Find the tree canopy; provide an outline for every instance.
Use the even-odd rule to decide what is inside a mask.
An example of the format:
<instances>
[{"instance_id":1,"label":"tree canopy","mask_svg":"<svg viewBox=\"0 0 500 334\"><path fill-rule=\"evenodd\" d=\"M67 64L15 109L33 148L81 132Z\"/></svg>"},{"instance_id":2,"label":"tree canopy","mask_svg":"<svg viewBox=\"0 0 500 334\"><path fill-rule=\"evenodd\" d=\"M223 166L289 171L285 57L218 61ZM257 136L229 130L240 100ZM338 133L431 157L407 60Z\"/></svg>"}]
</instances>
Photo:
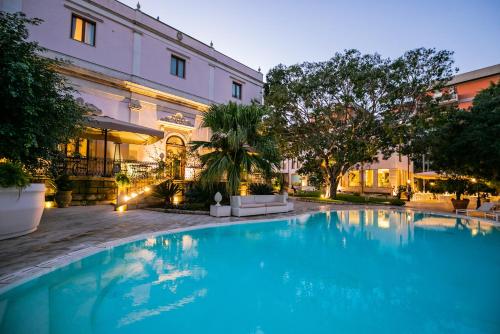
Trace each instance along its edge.
<instances>
[{"instance_id":1,"label":"tree canopy","mask_svg":"<svg viewBox=\"0 0 500 334\"><path fill-rule=\"evenodd\" d=\"M377 54L362 54L356 50L349 50L336 54L329 60L321 62L299 64L290 66L279 65L268 72L265 90L265 104L270 107L271 113L268 119L268 126L277 132L285 156L298 157L304 164L300 171L306 174L321 175L329 190L328 195L335 197L340 177L357 163L368 163L376 160L379 152L389 154L395 151L403 152L415 136L416 132L410 130L418 121L425 120L424 111L429 110L424 104L438 104L426 94L431 87L439 87L448 80L451 72L451 52L430 49L415 49L394 60L383 58Z\"/></svg>"},{"instance_id":2,"label":"tree canopy","mask_svg":"<svg viewBox=\"0 0 500 334\"><path fill-rule=\"evenodd\" d=\"M431 160L435 169L450 174L465 175L500 182L500 82L482 91L474 97L472 109L468 110L461 110L455 109L448 113L442 115L441 119L432 130L428 139L428 146Z\"/></svg>"},{"instance_id":3,"label":"tree canopy","mask_svg":"<svg viewBox=\"0 0 500 334\"><path fill-rule=\"evenodd\" d=\"M82 121L85 110L76 103L72 95L74 91L67 83L63 77L54 71L54 67L61 62L43 57L44 50L36 42L28 41L28 32L27 25L39 25L42 21L38 19L28 19L22 13L12 14L0 12L0 99L2 103L2 109L0 115L0 158L23 163L28 168L36 168L43 159L50 159L57 150L57 145L66 142L76 134Z\"/></svg>"}]
</instances>

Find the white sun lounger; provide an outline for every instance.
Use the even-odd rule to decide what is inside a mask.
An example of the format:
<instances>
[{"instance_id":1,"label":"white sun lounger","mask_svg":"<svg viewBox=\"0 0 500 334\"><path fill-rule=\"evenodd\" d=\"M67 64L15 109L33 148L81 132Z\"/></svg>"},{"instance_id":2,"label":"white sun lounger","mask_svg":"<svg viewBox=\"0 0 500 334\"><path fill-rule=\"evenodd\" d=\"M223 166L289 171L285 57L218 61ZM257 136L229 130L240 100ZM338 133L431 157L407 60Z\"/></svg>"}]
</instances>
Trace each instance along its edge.
<instances>
[{"instance_id":1,"label":"white sun lounger","mask_svg":"<svg viewBox=\"0 0 500 334\"><path fill-rule=\"evenodd\" d=\"M496 207L500 207L500 203L498 202L486 202L481 205L478 209L458 209L456 210L456 214L464 214L468 216L471 213L477 213L481 214L484 218L491 218L497 221L499 220L500 216L500 211L494 211Z\"/></svg>"}]
</instances>

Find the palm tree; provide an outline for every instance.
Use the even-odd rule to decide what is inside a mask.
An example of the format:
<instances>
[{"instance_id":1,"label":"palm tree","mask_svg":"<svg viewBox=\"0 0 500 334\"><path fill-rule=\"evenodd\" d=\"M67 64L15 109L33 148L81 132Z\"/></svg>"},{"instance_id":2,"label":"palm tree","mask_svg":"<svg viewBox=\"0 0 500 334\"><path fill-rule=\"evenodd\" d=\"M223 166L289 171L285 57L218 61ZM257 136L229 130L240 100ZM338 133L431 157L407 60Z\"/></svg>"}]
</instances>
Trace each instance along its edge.
<instances>
[{"instance_id":1,"label":"palm tree","mask_svg":"<svg viewBox=\"0 0 500 334\"><path fill-rule=\"evenodd\" d=\"M263 118L266 114L265 107L257 104L241 105L229 101L229 104L217 105L212 105L209 110L203 116L202 126L211 129L211 141L194 141L190 144L194 150L202 149L210 152L200 155L201 162L204 168L200 175L200 180L204 186L210 186L221 181L225 174L227 179L226 186L229 194L234 195L238 193L243 173L252 173L259 172L270 176L274 166L278 166L280 159L276 143L273 136L265 131L263 124Z\"/></svg>"}]
</instances>

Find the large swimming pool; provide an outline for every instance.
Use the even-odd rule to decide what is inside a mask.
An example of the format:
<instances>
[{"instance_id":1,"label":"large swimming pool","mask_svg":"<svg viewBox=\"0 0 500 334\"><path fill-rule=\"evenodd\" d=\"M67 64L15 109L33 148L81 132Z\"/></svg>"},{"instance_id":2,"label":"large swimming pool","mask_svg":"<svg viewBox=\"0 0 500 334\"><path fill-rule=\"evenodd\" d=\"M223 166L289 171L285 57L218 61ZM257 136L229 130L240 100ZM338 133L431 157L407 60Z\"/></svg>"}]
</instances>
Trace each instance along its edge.
<instances>
[{"instance_id":1,"label":"large swimming pool","mask_svg":"<svg viewBox=\"0 0 500 334\"><path fill-rule=\"evenodd\" d=\"M270 222L215 227L164 235L119 246L88 257L14 288L0 295L0 333L304 333L500 333L500 230L488 224L433 215L382 210L332 211Z\"/></svg>"}]
</instances>

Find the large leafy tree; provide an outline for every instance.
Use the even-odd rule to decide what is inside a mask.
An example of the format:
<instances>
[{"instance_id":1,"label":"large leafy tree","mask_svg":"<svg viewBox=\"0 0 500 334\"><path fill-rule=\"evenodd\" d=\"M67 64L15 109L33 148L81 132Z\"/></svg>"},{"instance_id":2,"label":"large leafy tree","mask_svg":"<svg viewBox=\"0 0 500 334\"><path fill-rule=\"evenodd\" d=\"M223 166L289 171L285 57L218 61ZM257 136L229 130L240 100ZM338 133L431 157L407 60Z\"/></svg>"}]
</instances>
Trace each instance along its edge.
<instances>
[{"instance_id":1,"label":"large leafy tree","mask_svg":"<svg viewBox=\"0 0 500 334\"><path fill-rule=\"evenodd\" d=\"M500 182L500 82L482 91L474 98L471 110L455 110L443 115L429 133L427 140L430 153L430 158L433 162L433 167L445 173L471 176L497 182Z\"/></svg>"},{"instance_id":2,"label":"large leafy tree","mask_svg":"<svg viewBox=\"0 0 500 334\"><path fill-rule=\"evenodd\" d=\"M288 67L280 65L272 69L267 76L265 101L272 111L268 126L279 134L282 149L287 156L298 156L304 164L300 172L308 174L321 175L327 187L327 195L335 197L338 184L341 176L357 163L371 162L375 160L382 144L380 113L386 108L388 80L386 73L389 63L378 55L363 55L354 49L342 53L338 53L327 62L305 63Z\"/></svg>"},{"instance_id":3,"label":"large leafy tree","mask_svg":"<svg viewBox=\"0 0 500 334\"><path fill-rule=\"evenodd\" d=\"M203 115L202 126L211 129L211 141L192 141L192 148L201 152L200 157L203 167L200 177L202 183L206 186L217 184L225 177L227 178L226 187L230 195L237 194L244 174L259 172L265 175L271 175L273 168L278 166L280 158L273 135L267 132L263 125L263 120L267 113L266 108L258 104L244 105L229 102L228 104L214 105Z\"/></svg>"},{"instance_id":4,"label":"large leafy tree","mask_svg":"<svg viewBox=\"0 0 500 334\"><path fill-rule=\"evenodd\" d=\"M412 153L411 149L421 143L420 139L425 133L425 125L441 110L439 102L429 94L429 90L441 89L452 73L450 52L423 48L409 51L395 60L385 59L376 54L362 55L358 50L347 50L324 62L306 63L290 66L278 65L269 72L265 89L265 102L273 110L268 124L279 134L283 152L289 156L298 156L305 163L300 172L322 177L329 190L328 195L334 198L340 177L355 165L374 161L380 151L388 155L396 151L401 154Z\"/></svg>"},{"instance_id":5,"label":"large leafy tree","mask_svg":"<svg viewBox=\"0 0 500 334\"><path fill-rule=\"evenodd\" d=\"M0 157L23 163L28 168L36 168L41 161L50 159L57 151L57 145L66 142L69 138L73 137L81 124L85 110L74 101L73 94L73 89L68 86L64 78L53 70L60 62L43 57L44 50L35 42L27 41L28 37L27 25L38 25L42 21L38 19L28 19L22 14L11 14L0 11L0 100L2 104L0 115Z\"/></svg>"}]
</instances>

